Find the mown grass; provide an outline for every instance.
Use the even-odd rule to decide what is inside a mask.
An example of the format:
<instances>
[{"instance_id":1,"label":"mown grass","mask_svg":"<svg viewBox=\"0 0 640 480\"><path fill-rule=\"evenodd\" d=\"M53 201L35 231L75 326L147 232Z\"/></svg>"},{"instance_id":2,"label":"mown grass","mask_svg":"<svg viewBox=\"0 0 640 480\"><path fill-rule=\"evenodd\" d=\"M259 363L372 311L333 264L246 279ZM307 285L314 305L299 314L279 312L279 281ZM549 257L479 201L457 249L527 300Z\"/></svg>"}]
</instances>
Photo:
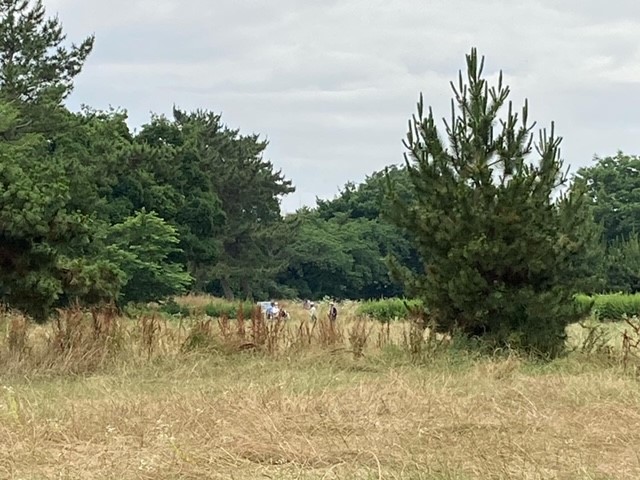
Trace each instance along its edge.
<instances>
[{"instance_id":1,"label":"mown grass","mask_svg":"<svg viewBox=\"0 0 640 480\"><path fill-rule=\"evenodd\" d=\"M244 340L239 338L237 324L211 322L208 329L201 326L208 318L197 318L181 323L161 322L149 329L150 319L99 318L99 334L90 314L71 322L80 333L72 347L60 350L60 335L55 326L24 326L19 317L4 318L0 355L4 368L0 378L0 478L131 479L269 478L280 479L379 479L640 479L640 428L640 390L634 362L622 363L622 346L614 339L624 327L606 323L613 343L585 348L587 327L573 326L570 331L573 352L548 364L522 358L508 351L487 357L442 338L436 342L424 337L418 355L409 343L408 326L401 322L385 326L344 314L333 340L317 325L310 336L300 332L304 312L293 309L296 317L278 331L277 343L245 346L252 341L250 319L246 319ZM183 348L193 331L205 336L197 348ZM358 331L368 335L359 355L353 349ZM340 312L354 311L349 305Z\"/></svg>"}]
</instances>

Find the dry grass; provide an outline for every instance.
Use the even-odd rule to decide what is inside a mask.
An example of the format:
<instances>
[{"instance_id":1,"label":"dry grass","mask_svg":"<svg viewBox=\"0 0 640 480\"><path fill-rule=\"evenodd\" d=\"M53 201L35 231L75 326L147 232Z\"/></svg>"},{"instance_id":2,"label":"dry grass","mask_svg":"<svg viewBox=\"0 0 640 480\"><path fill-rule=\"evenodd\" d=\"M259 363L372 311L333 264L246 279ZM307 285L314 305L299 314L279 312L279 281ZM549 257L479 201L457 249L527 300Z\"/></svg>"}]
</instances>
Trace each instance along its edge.
<instances>
[{"instance_id":1,"label":"dry grass","mask_svg":"<svg viewBox=\"0 0 640 480\"><path fill-rule=\"evenodd\" d=\"M32 327L15 316L5 317L0 359L5 368L0 378L0 479L199 479L203 478L344 479L359 478L452 479L640 479L640 383L610 355L580 353L543 365L511 356L484 359L452 348L429 350L429 342L423 342L427 354L417 361L405 341L409 327L397 324L387 329L353 317L338 324L332 344L328 325L319 321L315 328L301 320L284 324L261 324L257 318L243 320L242 333L235 322L199 318L184 324L171 324L152 317L131 320L64 312L60 326ZM65 329L71 324L79 333L75 337Z\"/></svg>"}]
</instances>

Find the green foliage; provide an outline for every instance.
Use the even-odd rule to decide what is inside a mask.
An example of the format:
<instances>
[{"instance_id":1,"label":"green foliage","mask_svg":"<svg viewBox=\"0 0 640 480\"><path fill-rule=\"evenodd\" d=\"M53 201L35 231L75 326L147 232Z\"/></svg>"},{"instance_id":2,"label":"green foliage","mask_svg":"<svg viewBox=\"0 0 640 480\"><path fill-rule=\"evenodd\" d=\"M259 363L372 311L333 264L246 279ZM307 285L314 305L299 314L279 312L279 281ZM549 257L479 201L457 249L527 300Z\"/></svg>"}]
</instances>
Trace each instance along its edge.
<instances>
[{"instance_id":1,"label":"green foliage","mask_svg":"<svg viewBox=\"0 0 640 480\"><path fill-rule=\"evenodd\" d=\"M618 293L618 294L595 295L589 299L592 301L592 312L595 317L602 321L618 321L622 320L626 317L640 316L640 294L635 294L631 295Z\"/></svg>"},{"instance_id":2,"label":"green foliage","mask_svg":"<svg viewBox=\"0 0 640 480\"><path fill-rule=\"evenodd\" d=\"M578 294L574 296L575 314L578 319L587 317L591 315L593 311L595 301L594 297L584 294Z\"/></svg>"},{"instance_id":3,"label":"green foliage","mask_svg":"<svg viewBox=\"0 0 640 480\"><path fill-rule=\"evenodd\" d=\"M396 197L393 219L402 227L415 234L417 248L424 264L425 274L405 277L411 294L423 300L440 328L451 332L457 329L469 336L481 336L489 343L551 356L561 353L564 345L565 326L576 317L572 298L578 287L577 268L588 249L586 198L578 187L556 200L557 188L567 182L559 155L560 138L556 137L552 126L550 132L542 131L535 146L540 159L533 163L528 162L533 146L526 102L520 116L510 107L502 114L510 92L499 75L497 86L491 88L482 76L484 63L473 49L468 57L466 83L461 72L458 85L453 87L452 119L444 124L448 146L438 131L432 111L425 112L421 97L417 116L413 116L405 145L409 151L406 162L416 202L407 204Z\"/></svg>"},{"instance_id":4,"label":"green foliage","mask_svg":"<svg viewBox=\"0 0 640 480\"><path fill-rule=\"evenodd\" d=\"M191 113L174 110L173 122L159 116L145 127L135 141L149 150L147 162L150 180L140 179L136 185L126 186L125 195L134 201L138 198L149 208L148 199L156 198L163 201L168 198L175 198L174 202L158 210L165 218L173 220L178 226L185 255L184 260L195 279L197 288L204 289L212 280L217 281L225 296L230 300L240 291L247 299L253 296L254 290L261 289L265 277L272 277L286 265L281 253L287 242L277 231L281 221L279 202L281 197L293 191L292 183L262 157L267 144L256 135L245 136L223 125L219 115L199 111ZM151 189L154 182L166 186L166 191L160 190L154 195ZM166 156L166 161L158 161L161 152Z\"/></svg>"},{"instance_id":5,"label":"green foliage","mask_svg":"<svg viewBox=\"0 0 640 480\"><path fill-rule=\"evenodd\" d=\"M614 294L601 294L592 296L581 294L575 296L575 302L579 317L583 318L587 316L592 315L600 321L618 321L622 320L626 317L640 316L640 294L632 294L616 293Z\"/></svg>"},{"instance_id":6,"label":"green foliage","mask_svg":"<svg viewBox=\"0 0 640 480\"><path fill-rule=\"evenodd\" d=\"M170 315L178 315L182 316L187 317L191 315L191 310L188 306L177 303L173 298L169 298L161 307L161 311L162 311Z\"/></svg>"},{"instance_id":7,"label":"green foliage","mask_svg":"<svg viewBox=\"0 0 640 480\"><path fill-rule=\"evenodd\" d=\"M632 233L627 239L613 241L608 249L605 259L605 264L607 280L606 284L609 291L631 293L635 293L640 292L640 236L636 233Z\"/></svg>"},{"instance_id":8,"label":"green foliage","mask_svg":"<svg viewBox=\"0 0 640 480\"><path fill-rule=\"evenodd\" d=\"M64 144L65 136L72 130L71 117L60 103L70 93L73 79L80 71L92 48L94 38L90 37L78 45L64 46L65 35L57 18L46 19L42 1L2 0L0 4L0 161L0 293L2 301L40 320L45 320L52 307L72 300L101 301L113 296L121 285L121 272L109 262L88 255L95 235L92 222L88 215L94 211L89 201L95 189L95 178L85 175L80 159L56 150L58 143Z\"/></svg>"},{"instance_id":9,"label":"green foliage","mask_svg":"<svg viewBox=\"0 0 640 480\"><path fill-rule=\"evenodd\" d=\"M39 320L44 319L63 291L63 278L64 270L62 254L64 247L85 242L89 239L84 217L68 209L69 196L69 181L60 160L51 157L45 140L37 134L25 134L10 140L0 141L0 293L2 301L33 316ZM13 130L22 121L16 109L3 103L0 107L0 135Z\"/></svg>"},{"instance_id":10,"label":"green foliage","mask_svg":"<svg viewBox=\"0 0 640 480\"><path fill-rule=\"evenodd\" d=\"M628 238L634 233L640 233L640 157L619 152L613 157L596 158L595 166L581 168L576 175L586 186L593 210L595 221L603 226L605 242L609 244Z\"/></svg>"},{"instance_id":11,"label":"green foliage","mask_svg":"<svg viewBox=\"0 0 640 480\"><path fill-rule=\"evenodd\" d=\"M64 98L71 92L74 77L78 75L93 47L94 37L88 37L78 45L74 45L69 48L64 47L65 34L57 17L47 18L42 0L0 0L0 16L2 20L2 27L0 31L0 49L3 53L0 62L0 88L5 96L23 101L35 103L42 100L45 96L53 96L60 100Z\"/></svg>"},{"instance_id":12,"label":"green foliage","mask_svg":"<svg viewBox=\"0 0 640 480\"><path fill-rule=\"evenodd\" d=\"M599 256L603 279L600 291L617 291L631 293L640 291L640 245L638 235L640 231L640 157L627 155L619 151L614 157L596 158L596 164L590 167L583 168L578 171L577 178L585 186L589 196L594 219L601 226L603 240ZM596 265L592 263L591 268L596 269Z\"/></svg>"},{"instance_id":13,"label":"green foliage","mask_svg":"<svg viewBox=\"0 0 640 480\"><path fill-rule=\"evenodd\" d=\"M386 322L399 319L404 320L409 319L413 312L419 311L424 309L423 303L419 300L410 300L398 298L388 298L390 299L373 300L362 302L358 307L357 311L358 315L362 315L370 317L380 321Z\"/></svg>"},{"instance_id":14,"label":"green foliage","mask_svg":"<svg viewBox=\"0 0 640 480\"><path fill-rule=\"evenodd\" d=\"M213 318L218 318L225 317L229 319L236 319L241 308L243 312L244 318L250 318L254 304L249 301L237 302L229 301L222 299L214 299L203 307L191 307L188 305L178 303L173 299L169 299L160 306L161 311L171 315L179 315L187 317L203 313Z\"/></svg>"},{"instance_id":15,"label":"green foliage","mask_svg":"<svg viewBox=\"0 0 640 480\"><path fill-rule=\"evenodd\" d=\"M408 239L407 234L388 221L383 215L389 206L385 194L385 172L375 172L360 185L348 184L334 200L318 200L316 209L302 209L285 220L290 227L288 253L290 259L288 267L279 277L280 281L295 290L301 296L307 298L320 298L325 296L354 299L388 297L402 295L403 291L402 285L390 277L386 258L392 254L410 269L417 269L417 256ZM408 176L406 170L393 167L387 172L407 192Z\"/></svg>"},{"instance_id":16,"label":"green foliage","mask_svg":"<svg viewBox=\"0 0 640 480\"><path fill-rule=\"evenodd\" d=\"M470 71L469 84L456 92L460 116L447 126L450 150L439 140L431 114L414 119L408 143L414 163L373 173L358 185L349 182L333 200L317 200L317 206L281 219L280 200L294 190L291 182L264 157L267 144L259 135L245 135L223 124L220 115L205 111L185 112L175 108L172 119L154 115L138 134L130 132L124 110L97 111L87 107L75 114L62 105L93 47L93 36L68 46L58 17L48 19L41 0L0 0L0 301L43 321L53 308L76 303L147 302L191 290L235 297L379 298L415 295L432 308L444 329L461 323L467 333L485 332L499 343L511 342L514 331L525 348L552 351L566 321L572 292L616 291L633 292L640 288L640 250L638 246L638 158L618 154L580 172L570 194L552 202L554 188L564 181L557 156L558 140L553 135L538 142L542 159L537 165L526 164L531 129L510 112L497 138L490 129L509 91L505 87L489 90L477 72ZM404 315L400 300L362 307L370 315L386 320ZM237 302L207 306L210 315L235 317ZM593 211L583 210L583 188L589 192ZM590 216L603 225L607 242L597 243L600 233ZM169 302L162 309L187 313Z\"/></svg>"},{"instance_id":17,"label":"green foliage","mask_svg":"<svg viewBox=\"0 0 640 480\"><path fill-rule=\"evenodd\" d=\"M144 210L126 219L123 223L114 225L109 229L108 238L110 244L118 248L123 255L118 263L121 270L126 274L127 280L122 288L120 296L123 302L143 302L156 301L166 297L183 293L191 282L191 277L183 269L182 265L170 261L168 256L177 251L178 238L176 230L153 212L147 214Z\"/></svg>"}]
</instances>

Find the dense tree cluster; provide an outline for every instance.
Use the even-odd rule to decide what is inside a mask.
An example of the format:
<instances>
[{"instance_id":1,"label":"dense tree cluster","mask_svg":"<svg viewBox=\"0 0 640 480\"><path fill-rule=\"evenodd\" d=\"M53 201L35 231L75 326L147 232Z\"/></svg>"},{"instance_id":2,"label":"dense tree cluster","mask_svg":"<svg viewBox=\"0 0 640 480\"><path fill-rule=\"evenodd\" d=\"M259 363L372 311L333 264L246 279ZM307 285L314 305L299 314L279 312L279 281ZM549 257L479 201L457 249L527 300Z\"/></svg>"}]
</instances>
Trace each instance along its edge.
<instances>
[{"instance_id":1,"label":"dense tree cluster","mask_svg":"<svg viewBox=\"0 0 640 480\"><path fill-rule=\"evenodd\" d=\"M185 112L175 108L172 117L155 116L136 133L130 131L124 111L69 111L63 104L93 47L93 36L67 48L59 19L47 17L42 2L4 0L0 4L0 133L0 293L2 302L44 320L53 307L76 302L85 303L142 301L157 300L189 290L210 292L228 297L295 296L353 298L400 294L401 286L390 279L384 259L391 251L409 259L412 251L406 239L381 218L382 174L376 174L359 187L349 184L337 199L283 218L279 207L282 196L295 191L290 181L263 156L267 143L257 135L245 135L226 126L219 115L206 111Z\"/></svg>"},{"instance_id":2,"label":"dense tree cluster","mask_svg":"<svg viewBox=\"0 0 640 480\"><path fill-rule=\"evenodd\" d=\"M85 304L157 301L187 291L207 292L232 298L299 297L369 298L399 296L417 296L441 329L488 337L499 343L552 353L560 347L565 324L571 320L571 297L575 292L640 291L640 158L619 153L578 171L572 184L562 169L555 132L543 132L534 144L526 107L517 115L507 101L509 90L500 80L491 88L482 75L482 62L473 51L467 59L467 74L454 89L453 114L441 133L421 100L406 141L407 164L371 174L359 185L348 183L337 196L283 217L280 207L281 198L295 190L290 180L265 157L266 142L257 134L246 135L224 124L220 116L208 111L189 112L174 108L172 117L154 116L137 132L130 131L124 111L69 110L63 104L93 47L93 36L68 47L58 18L48 18L41 0L0 0L0 302L44 320L53 308L77 302Z\"/></svg>"},{"instance_id":3,"label":"dense tree cluster","mask_svg":"<svg viewBox=\"0 0 640 480\"><path fill-rule=\"evenodd\" d=\"M578 181L586 185L595 221L602 232L602 240L600 256L603 261L599 264L602 279L600 291L635 293L640 291L640 157L618 152L614 157L596 158L595 165L580 169L576 176ZM599 267L595 264L594 269Z\"/></svg>"}]
</instances>

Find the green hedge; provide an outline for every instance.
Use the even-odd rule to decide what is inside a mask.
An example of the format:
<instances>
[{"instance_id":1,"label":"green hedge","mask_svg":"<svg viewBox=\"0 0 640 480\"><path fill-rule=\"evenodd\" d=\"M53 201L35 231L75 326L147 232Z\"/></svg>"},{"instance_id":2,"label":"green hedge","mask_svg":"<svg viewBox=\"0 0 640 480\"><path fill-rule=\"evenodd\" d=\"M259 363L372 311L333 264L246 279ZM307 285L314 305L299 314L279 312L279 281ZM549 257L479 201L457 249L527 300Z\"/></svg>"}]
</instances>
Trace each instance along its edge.
<instances>
[{"instance_id":1,"label":"green hedge","mask_svg":"<svg viewBox=\"0 0 640 480\"><path fill-rule=\"evenodd\" d=\"M412 310L422 308L422 302L418 300L410 300L395 298L367 301L360 304L357 310L357 314L370 317L385 322L396 319L407 319L410 314L407 306Z\"/></svg>"},{"instance_id":2,"label":"green hedge","mask_svg":"<svg viewBox=\"0 0 640 480\"><path fill-rule=\"evenodd\" d=\"M631 295L627 294L611 294L590 296L586 295L576 295L575 300L576 318L586 317L592 314L601 321L620 321L625 317L640 316L640 293ZM409 315L405 302L411 309L422 308L422 301L392 298L386 299L362 302L358 307L357 314L367 316L382 321L388 321L396 319L406 320Z\"/></svg>"},{"instance_id":3,"label":"green hedge","mask_svg":"<svg viewBox=\"0 0 640 480\"><path fill-rule=\"evenodd\" d=\"M607 294L605 295L597 295L590 297L593 302L592 312L595 317L602 321L617 321L622 320L625 316L629 317L640 316L640 294Z\"/></svg>"}]
</instances>

